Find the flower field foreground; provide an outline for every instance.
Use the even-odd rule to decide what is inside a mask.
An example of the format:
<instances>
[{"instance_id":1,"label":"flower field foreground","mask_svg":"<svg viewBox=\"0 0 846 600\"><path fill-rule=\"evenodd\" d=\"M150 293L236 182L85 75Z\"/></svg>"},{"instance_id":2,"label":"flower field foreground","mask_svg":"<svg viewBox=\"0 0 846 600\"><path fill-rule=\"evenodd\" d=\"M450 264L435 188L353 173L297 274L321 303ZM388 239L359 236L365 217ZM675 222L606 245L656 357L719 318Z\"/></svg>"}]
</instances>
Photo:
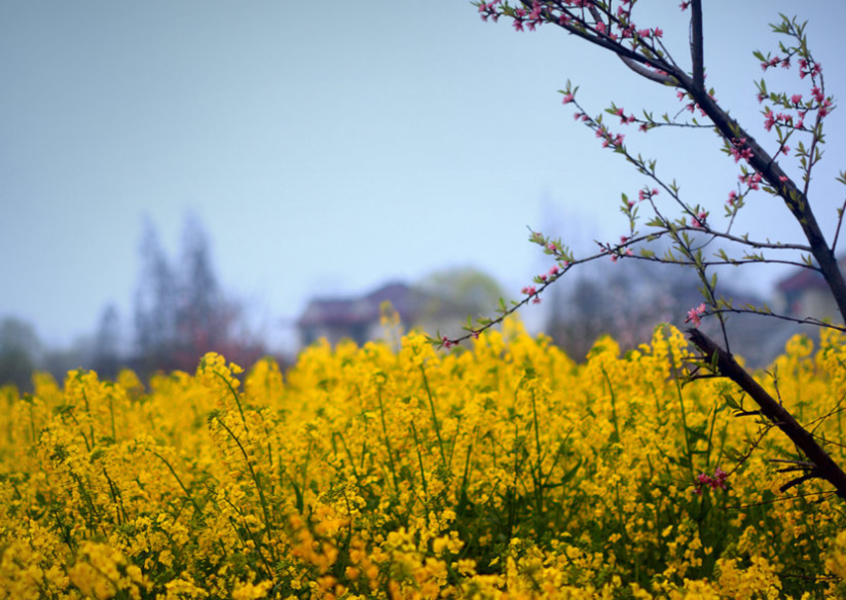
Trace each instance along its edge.
<instances>
[{"instance_id":1,"label":"flower field foreground","mask_svg":"<svg viewBox=\"0 0 846 600\"><path fill-rule=\"evenodd\" d=\"M306 350L284 379L273 361L259 361L240 384L237 367L215 354L205 355L194 376L181 372L155 377L146 391L132 372L123 372L115 383L100 381L93 372L70 372L62 389L47 376L38 376L32 397L4 387L0 401L0 598L31 598L315 598L840 598L846 567L846 524L842 502L813 481L779 492L798 472L778 473L797 455L777 429L766 431L755 415L733 416L742 400L730 384L713 378L680 385L688 345L678 330L659 326L651 344L622 356L611 338L598 341L585 364L577 366L544 338L531 338L514 322L482 336L470 350L439 354L421 334L408 334L396 352L387 344L316 346ZM846 339L826 330L815 354L808 339L793 338L769 375L759 380L819 436L836 443L843 440L841 405L846 394ZM831 452L844 464L841 445Z\"/></svg>"}]
</instances>

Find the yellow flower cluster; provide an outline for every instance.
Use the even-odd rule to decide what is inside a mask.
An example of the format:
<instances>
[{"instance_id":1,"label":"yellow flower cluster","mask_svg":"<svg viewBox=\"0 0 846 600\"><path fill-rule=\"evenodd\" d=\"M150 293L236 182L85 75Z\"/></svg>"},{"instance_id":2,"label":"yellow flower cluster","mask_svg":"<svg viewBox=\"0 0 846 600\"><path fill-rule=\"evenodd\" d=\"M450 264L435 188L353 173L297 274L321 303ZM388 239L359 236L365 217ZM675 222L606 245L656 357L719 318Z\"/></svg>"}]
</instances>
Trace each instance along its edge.
<instances>
[{"instance_id":1,"label":"yellow flower cluster","mask_svg":"<svg viewBox=\"0 0 846 600\"><path fill-rule=\"evenodd\" d=\"M240 368L211 353L202 359L195 375L180 372L154 377L146 389L130 371L113 382L100 381L94 372L72 371L61 387L46 375L36 376L34 394L21 396L11 387L0 393L0 599L344 599L348 600L629 598L645 599L838 598L846 591L846 520L841 501L816 479L781 492L779 488L799 476L796 451L780 432L764 423L736 387L720 379L685 380L692 356L680 331L659 326L651 343L624 355L607 336L596 343L585 364L577 365L544 338L528 336L517 322L506 322L502 331L485 334L469 349L439 354L422 334L410 333L395 348L381 343L312 346L284 376L272 360L260 360L242 380ZM845 464L842 403L846 393L846 339L827 331L816 353L808 340L795 337L761 382Z\"/></svg>"}]
</instances>

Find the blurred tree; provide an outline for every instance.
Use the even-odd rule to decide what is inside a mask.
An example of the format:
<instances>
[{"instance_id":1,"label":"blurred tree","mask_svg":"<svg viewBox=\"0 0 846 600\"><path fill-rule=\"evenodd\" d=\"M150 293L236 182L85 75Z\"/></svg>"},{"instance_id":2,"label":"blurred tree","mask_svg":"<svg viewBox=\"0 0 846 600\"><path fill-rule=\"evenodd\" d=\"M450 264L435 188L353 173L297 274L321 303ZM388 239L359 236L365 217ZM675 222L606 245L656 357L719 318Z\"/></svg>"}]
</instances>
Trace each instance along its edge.
<instances>
[{"instance_id":1,"label":"blurred tree","mask_svg":"<svg viewBox=\"0 0 846 600\"><path fill-rule=\"evenodd\" d=\"M95 334L93 348L93 368L101 378L114 379L122 362L120 320L118 310L114 304L108 304L101 314L97 330Z\"/></svg>"},{"instance_id":2,"label":"blurred tree","mask_svg":"<svg viewBox=\"0 0 846 600\"><path fill-rule=\"evenodd\" d=\"M229 360L247 366L262 356L265 350L263 342L249 333L244 314L238 303L228 298L221 288L214 270L209 239L200 219L190 212L184 221L180 259L177 268L172 267L160 245L158 236L152 223L147 219L141 245L142 272L136 297L135 320L137 351L136 367L144 376L159 370L167 371L175 369L193 371L202 355L210 351L219 352Z\"/></svg>"},{"instance_id":3,"label":"blurred tree","mask_svg":"<svg viewBox=\"0 0 846 600\"><path fill-rule=\"evenodd\" d=\"M454 267L432 272L419 281L415 287L420 291L431 297L431 304L428 310L435 313L446 308L451 311L458 310L465 315L470 314L478 315L498 303L503 294L500 286L494 278L481 270L471 267Z\"/></svg>"},{"instance_id":4,"label":"blurred tree","mask_svg":"<svg viewBox=\"0 0 846 600\"><path fill-rule=\"evenodd\" d=\"M96 348L95 337L88 335L78 336L69 346L48 349L39 365L39 369L49 372L59 384L65 381L68 371L79 369L94 369L96 365Z\"/></svg>"},{"instance_id":5,"label":"blurred tree","mask_svg":"<svg viewBox=\"0 0 846 600\"><path fill-rule=\"evenodd\" d=\"M678 316L683 315L686 308L701 300L696 274L690 269L668 267L663 270L651 269L644 263L637 263L622 271L610 265L597 268L577 279L568 287L557 286L551 289L550 306L545 329L547 334L574 360L583 360L599 336L611 333L624 351L651 340L654 328L658 323L667 322L681 327Z\"/></svg>"},{"instance_id":6,"label":"blurred tree","mask_svg":"<svg viewBox=\"0 0 846 600\"><path fill-rule=\"evenodd\" d=\"M441 335L460 335L468 315L480 315L491 306L497 305L503 294L500 286L496 280L486 273L473 267L464 266L448 268L431 272L416 283L413 288L422 299L422 308L415 324L434 335L436 331Z\"/></svg>"},{"instance_id":7,"label":"blurred tree","mask_svg":"<svg viewBox=\"0 0 846 600\"><path fill-rule=\"evenodd\" d=\"M42 346L33 326L22 320L12 317L6 317L0 323L0 385L7 384L14 384L20 391L31 391L31 377L34 371L38 366L42 351Z\"/></svg>"},{"instance_id":8,"label":"blurred tree","mask_svg":"<svg viewBox=\"0 0 846 600\"><path fill-rule=\"evenodd\" d=\"M140 248L141 268L140 280L135 297L135 339L136 349L135 368L144 373L149 373L162 368L166 369L172 367L175 339L178 296L176 279L161 245L155 225L149 218L145 218Z\"/></svg>"}]
</instances>

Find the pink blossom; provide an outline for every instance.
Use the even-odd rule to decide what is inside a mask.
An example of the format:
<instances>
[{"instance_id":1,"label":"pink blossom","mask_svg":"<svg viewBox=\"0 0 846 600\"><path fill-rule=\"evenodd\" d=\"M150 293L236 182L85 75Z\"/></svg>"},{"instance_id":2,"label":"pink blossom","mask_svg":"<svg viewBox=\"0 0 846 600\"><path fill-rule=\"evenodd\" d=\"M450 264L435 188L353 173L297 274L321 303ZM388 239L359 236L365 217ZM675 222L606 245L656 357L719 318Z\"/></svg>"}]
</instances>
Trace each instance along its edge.
<instances>
[{"instance_id":1,"label":"pink blossom","mask_svg":"<svg viewBox=\"0 0 846 600\"><path fill-rule=\"evenodd\" d=\"M547 250L549 250L551 252L555 252L557 249L556 244L554 243L549 243L547 246Z\"/></svg>"},{"instance_id":2,"label":"pink blossom","mask_svg":"<svg viewBox=\"0 0 846 600\"><path fill-rule=\"evenodd\" d=\"M786 183L789 179L787 176L781 175L783 176L779 176L779 181L782 183Z\"/></svg>"},{"instance_id":3,"label":"pink blossom","mask_svg":"<svg viewBox=\"0 0 846 600\"><path fill-rule=\"evenodd\" d=\"M572 93L568 93L564 95L563 100L563 104L567 104L573 101L574 100L574 96Z\"/></svg>"},{"instance_id":4,"label":"pink blossom","mask_svg":"<svg viewBox=\"0 0 846 600\"><path fill-rule=\"evenodd\" d=\"M442 346L448 349L458 344L454 341L445 336L443 336L441 340L441 342Z\"/></svg>"},{"instance_id":5,"label":"pink blossom","mask_svg":"<svg viewBox=\"0 0 846 600\"><path fill-rule=\"evenodd\" d=\"M550 269L548 273L548 275L552 277L557 275L559 273L560 269L558 265L553 265Z\"/></svg>"},{"instance_id":6,"label":"pink blossom","mask_svg":"<svg viewBox=\"0 0 846 600\"><path fill-rule=\"evenodd\" d=\"M800 94L795 94L791 96L791 101L793 104L797 104L801 103L802 99L802 95Z\"/></svg>"},{"instance_id":7,"label":"pink blossom","mask_svg":"<svg viewBox=\"0 0 846 600\"><path fill-rule=\"evenodd\" d=\"M541 16L542 6L535 0L533 7L528 17L533 20L539 20Z\"/></svg>"},{"instance_id":8,"label":"pink blossom","mask_svg":"<svg viewBox=\"0 0 846 600\"><path fill-rule=\"evenodd\" d=\"M718 487L724 490L726 489L726 480L729 475L718 466L715 471L714 477L711 484L712 489L716 489Z\"/></svg>"},{"instance_id":9,"label":"pink blossom","mask_svg":"<svg viewBox=\"0 0 846 600\"><path fill-rule=\"evenodd\" d=\"M536 295L532 300L532 303L535 304L539 304L541 303L541 299L540 297Z\"/></svg>"},{"instance_id":10,"label":"pink blossom","mask_svg":"<svg viewBox=\"0 0 846 600\"><path fill-rule=\"evenodd\" d=\"M652 31L652 35L657 38L661 38L663 35L663 31L659 28L655 27Z\"/></svg>"},{"instance_id":11,"label":"pink blossom","mask_svg":"<svg viewBox=\"0 0 846 600\"><path fill-rule=\"evenodd\" d=\"M745 175L739 175L739 180L747 185L750 189L755 190L760 190L759 185L763 177L758 173L748 173Z\"/></svg>"},{"instance_id":12,"label":"pink blossom","mask_svg":"<svg viewBox=\"0 0 846 600\"><path fill-rule=\"evenodd\" d=\"M730 151L735 160L736 163L742 159L748 161L752 158L753 154L751 148L744 148L748 138L743 138L739 139L733 138L732 141L733 146Z\"/></svg>"},{"instance_id":13,"label":"pink blossom","mask_svg":"<svg viewBox=\"0 0 846 600\"><path fill-rule=\"evenodd\" d=\"M705 312L706 308L704 302L697 307L690 309L687 314L687 318L685 322L692 322L695 327L698 327L701 323L701 315Z\"/></svg>"},{"instance_id":14,"label":"pink blossom","mask_svg":"<svg viewBox=\"0 0 846 600\"><path fill-rule=\"evenodd\" d=\"M735 203L737 199L737 194L735 191L731 191L730 190L728 199L727 204L734 206Z\"/></svg>"},{"instance_id":15,"label":"pink blossom","mask_svg":"<svg viewBox=\"0 0 846 600\"><path fill-rule=\"evenodd\" d=\"M775 123L775 116L769 108L767 108L765 114L765 119L764 126L767 131L770 131Z\"/></svg>"},{"instance_id":16,"label":"pink blossom","mask_svg":"<svg viewBox=\"0 0 846 600\"><path fill-rule=\"evenodd\" d=\"M820 109L819 112L820 117L825 117L829 112L831 108L831 101L828 99L826 99Z\"/></svg>"}]
</instances>

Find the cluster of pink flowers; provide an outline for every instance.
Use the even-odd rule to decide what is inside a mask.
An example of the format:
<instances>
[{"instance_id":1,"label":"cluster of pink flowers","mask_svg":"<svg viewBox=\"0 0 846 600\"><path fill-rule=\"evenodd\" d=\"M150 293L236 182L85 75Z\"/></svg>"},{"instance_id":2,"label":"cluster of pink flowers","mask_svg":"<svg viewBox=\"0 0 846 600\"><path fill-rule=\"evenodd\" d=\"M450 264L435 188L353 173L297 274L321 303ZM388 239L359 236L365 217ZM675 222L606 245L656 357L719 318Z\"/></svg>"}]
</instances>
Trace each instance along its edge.
<instances>
[{"instance_id":1,"label":"cluster of pink flowers","mask_svg":"<svg viewBox=\"0 0 846 600\"><path fill-rule=\"evenodd\" d=\"M752 158L753 154L752 150L746 146L747 138L738 139L733 137L731 141L733 145L731 149L731 153L737 163L742 159L748 162Z\"/></svg>"},{"instance_id":2,"label":"cluster of pink flowers","mask_svg":"<svg viewBox=\"0 0 846 600\"><path fill-rule=\"evenodd\" d=\"M727 489L726 481L728 474L719 467L717 467L713 477L708 475L705 473L700 473L696 478L696 483L694 493L701 496L703 487L707 486L714 490L718 488L723 490Z\"/></svg>"},{"instance_id":3,"label":"cluster of pink flowers","mask_svg":"<svg viewBox=\"0 0 846 600\"><path fill-rule=\"evenodd\" d=\"M636 121L636 118L634 114L627 116L624 113L624 109L621 107L617 108L614 114L621 118L620 119L622 124L630 124Z\"/></svg>"},{"instance_id":4,"label":"cluster of pink flowers","mask_svg":"<svg viewBox=\"0 0 846 600\"><path fill-rule=\"evenodd\" d=\"M685 106L685 109L692 113L694 112L696 108L699 108L701 116L706 116L706 112L700 108L695 102L691 101ZM683 91L679 90L677 93L677 97L679 101L685 101L689 97L687 93Z\"/></svg>"},{"instance_id":5,"label":"cluster of pink flowers","mask_svg":"<svg viewBox=\"0 0 846 600\"><path fill-rule=\"evenodd\" d=\"M596 130L596 137L603 138L602 147L605 148L610 147L614 148L623 144L624 136L623 134L613 134L603 126L599 126Z\"/></svg>"},{"instance_id":6,"label":"cluster of pink flowers","mask_svg":"<svg viewBox=\"0 0 846 600\"><path fill-rule=\"evenodd\" d=\"M765 117L764 126L767 131L770 131L774 125L781 125L798 129L803 127L806 111L798 111L799 120L794 126L794 124L792 115L785 113L775 113L768 107L766 107L764 115Z\"/></svg>"},{"instance_id":7,"label":"cluster of pink flowers","mask_svg":"<svg viewBox=\"0 0 846 600\"><path fill-rule=\"evenodd\" d=\"M554 265L548 272L540 275L538 277L539 280L545 283L554 278L560 272L560 268L558 265ZM524 294L528 288L524 288Z\"/></svg>"},{"instance_id":8,"label":"cluster of pink flowers","mask_svg":"<svg viewBox=\"0 0 846 600\"><path fill-rule=\"evenodd\" d=\"M544 22L543 18L544 14L543 6L536 0L534 0L532 9L528 11L522 7L515 9L512 25L516 31L524 32L524 24L528 27L529 31L533 31Z\"/></svg>"},{"instance_id":9,"label":"cluster of pink flowers","mask_svg":"<svg viewBox=\"0 0 846 600\"><path fill-rule=\"evenodd\" d=\"M619 245L615 246L608 244L598 243L600 247L600 251L603 253L609 253L611 261L615 263L620 259L626 257L631 257L634 255L631 248L622 248L630 240L625 236L621 236Z\"/></svg>"},{"instance_id":10,"label":"cluster of pink flowers","mask_svg":"<svg viewBox=\"0 0 846 600\"><path fill-rule=\"evenodd\" d=\"M756 172L757 173L748 173L739 175L739 180L743 183L747 185L751 190L760 190L760 185L759 185L762 180L761 174Z\"/></svg>"},{"instance_id":11,"label":"cluster of pink flowers","mask_svg":"<svg viewBox=\"0 0 846 600\"><path fill-rule=\"evenodd\" d=\"M766 71L767 69L775 67L781 65L782 68L790 68L790 57L781 58L777 56L761 63L762 70Z\"/></svg>"},{"instance_id":12,"label":"cluster of pink flowers","mask_svg":"<svg viewBox=\"0 0 846 600\"><path fill-rule=\"evenodd\" d=\"M733 191L730 191L729 194L728 198L727 203L729 206L734 206L737 200L738 196L737 192Z\"/></svg>"},{"instance_id":13,"label":"cluster of pink flowers","mask_svg":"<svg viewBox=\"0 0 846 600\"><path fill-rule=\"evenodd\" d=\"M631 248L628 248L624 251L620 250L620 252L611 255L611 259L614 264L621 258L626 256L630 257L633 256L633 252Z\"/></svg>"},{"instance_id":14,"label":"cluster of pink flowers","mask_svg":"<svg viewBox=\"0 0 846 600\"><path fill-rule=\"evenodd\" d=\"M650 188L644 188L638 191L639 201L643 201L646 199L650 199L655 196L659 194L659 190L656 188L648 189Z\"/></svg>"},{"instance_id":15,"label":"cluster of pink flowers","mask_svg":"<svg viewBox=\"0 0 846 600\"><path fill-rule=\"evenodd\" d=\"M689 310L687 318L685 322L691 322L695 327L699 327L701 323L701 316L705 313L706 309L705 304L703 303L696 307Z\"/></svg>"},{"instance_id":16,"label":"cluster of pink flowers","mask_svg":"<svg viewBox=\"0 0 846 600\"><path fill-rule=\"evenodd\" d=\"M500 15L495 7L500 4L502 0L492 0L490 3L481 2L478 9L478 12L481 13L481 17L483 21L487 21L490 16L494 22L498 21Z\"/></svg>"},{"instance_id":17,"label":"cluster of pink flowers","mask_svg":"<svg viewBox=\"0 0 846 600\"><path fill-rule=\"evenodd\" d=\"M537 290L535 286L526 286L522 288L521 292L526 295L532 298L532 304L538 304L542 302L538 294Z\"/></svg>"},{"instance_id":18,"label":"cluster of pink flowers","mask_svg":"<svg viewBox=\"0 0 846 600\"><path fill-rule=\"evenodd\" d=\"M443 347L448 349L457 345L458 345L458 342L451 340L447 337L443 336L441 340L441 344Z\"/></svg>"},{"instance_id":19,"label":"cluster of pink flowers","mask_svg":"<svg viewBox=\"0 0 846 600\"><path fill-rule=\"evenodd\" d=\"M822 70L821 64L814 62L809 63L805 58L799 60L800 72L800 78L804 78L809 75L813 78L817 76Z\"/></svg>"},{"instance_id":20,"label":"cluster of pink flowers","mask_svg":"<svg viewBox=\"0 0 846 600\"><path fill-rule=\"evenodd\" d=\"M493 0L489 2L479 2L478 7L482 19L486 21L490 18L495 22L505 13L512 18L512 25L516 31L533 31L545 22L555 22L568 28L575 18L581 25L585 25L583 12L581 17L573 14L572 9L583 9L600 4L592 0L563 0L562 2L550 3L533 0L531 7L521 6L510 8L503 6L501 0ZM621 0L614 16L609 15L607 21L597 20L592 26L593 31L598 35L616 42L622 39L630 39L633 49L646 40L653 41L664 36L662 28L638 28L631 21L631 6L634 0Z\"/></svg>"},{"instance_id":21,"label":"cluster of pink flowers","mask_svg":"<svg viewBox=\"0 0 846 600\"><path fill-rule=\"evenodd\" d=\"M695 228L704 228L706 224L707 212L703 211L700 211L697 216L691 217L691 226Z\"/></svg>"},{"instance_id":22,"label":"cluster of pink flowers","mask_svg":"<svg viewBox=\"0 0 846 600\"><path fill-rule=\"evenodd\" d=\"M830 111L832 107L832 103L831 100L826 98L820 88L816 86L812 88L811 93L814 98L819 105L819 111L820 117L825 117Z\"/></svg>"}]
</instances>

